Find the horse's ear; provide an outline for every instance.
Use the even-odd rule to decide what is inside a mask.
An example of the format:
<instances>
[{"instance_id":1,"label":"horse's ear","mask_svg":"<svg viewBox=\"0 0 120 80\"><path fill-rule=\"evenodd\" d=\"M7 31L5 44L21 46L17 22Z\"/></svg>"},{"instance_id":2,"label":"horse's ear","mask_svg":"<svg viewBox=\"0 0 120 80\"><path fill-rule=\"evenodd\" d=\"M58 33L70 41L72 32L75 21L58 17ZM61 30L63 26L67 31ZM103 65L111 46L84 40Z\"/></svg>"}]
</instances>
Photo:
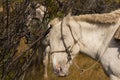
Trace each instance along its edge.
<instances>
[{"instance_id":1,"label":"horse's ear","mask_svg":"<svg viewBox=\"0 0 120 80\"><path fill-rule=\"evenodd\" d=\"M52 28L54 26L51 24L49 24L49 28Z\"/></svg>"},{"instance_id":2,"label":"horse's ear","mask_svg":"<svg viewBox=\"0 0 120 80\"><path fill-rule=\"evenodd\" d=\"M72 13L73 12L69 12L67 16L68 17L70 17Z\"/></svg>"},{"instance_id":3,"label":"horse's ear","mask_svg":"<svg viewBox=\"0 0 120 80\"><path fill-rule=\"evenodd\" d=\"M70 17L72 14L72 9L70 9L66 17Z\"/></svg>"},{"instance_id":4,"label":"horse's ear","mask_svg":"<svg viewBox=\"0 0 120 80\"><path fill-rule=\"evenodd\" d=\"M53 26L52 27L56 25L57 23L61 21L61 19L60 18L56 18L52 20L49 25Z\"/></svg>"}]
</instances>

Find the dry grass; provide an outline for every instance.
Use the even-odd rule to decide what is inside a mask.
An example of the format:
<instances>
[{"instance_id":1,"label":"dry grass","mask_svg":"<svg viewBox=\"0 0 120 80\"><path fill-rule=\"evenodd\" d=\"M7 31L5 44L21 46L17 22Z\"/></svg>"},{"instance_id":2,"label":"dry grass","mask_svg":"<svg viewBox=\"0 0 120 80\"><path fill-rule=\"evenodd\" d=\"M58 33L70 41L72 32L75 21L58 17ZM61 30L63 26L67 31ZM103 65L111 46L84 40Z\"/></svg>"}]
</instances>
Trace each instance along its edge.
<instances>
[{"instance_id":1,"label":"dry grass","mask_svg":"<svg viewBox=\"0 0 120 80\"><path fill-rule=\"evenodd\" d=\"M18 51L15 55L15 57L19 55L21 53L29 47L25 44L25 40L26 39L22 38L19 45L18 50Z\"/></svg>"}]
</instances>

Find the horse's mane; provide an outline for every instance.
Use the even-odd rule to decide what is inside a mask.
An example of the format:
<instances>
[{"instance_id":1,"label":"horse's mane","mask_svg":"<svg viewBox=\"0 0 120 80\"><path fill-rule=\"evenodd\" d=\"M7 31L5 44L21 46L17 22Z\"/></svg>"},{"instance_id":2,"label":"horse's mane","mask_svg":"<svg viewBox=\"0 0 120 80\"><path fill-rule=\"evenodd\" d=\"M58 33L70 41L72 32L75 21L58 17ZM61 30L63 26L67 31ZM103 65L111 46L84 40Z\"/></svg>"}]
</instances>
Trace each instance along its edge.
<instances>
[{"instance_id":1,"label":"horse's mane","mask_svg":"<svg viewBox=\"0 0 120 80\"><path fill-rule=\"evenodd\" d=\"M109 13L97 14L88 14L84 15L74 16L72 17L77 21L83 21L97 23L109 24L113 24L117 22L120 17L120 9L113 11Z\"/></svg>"}]
</instances>

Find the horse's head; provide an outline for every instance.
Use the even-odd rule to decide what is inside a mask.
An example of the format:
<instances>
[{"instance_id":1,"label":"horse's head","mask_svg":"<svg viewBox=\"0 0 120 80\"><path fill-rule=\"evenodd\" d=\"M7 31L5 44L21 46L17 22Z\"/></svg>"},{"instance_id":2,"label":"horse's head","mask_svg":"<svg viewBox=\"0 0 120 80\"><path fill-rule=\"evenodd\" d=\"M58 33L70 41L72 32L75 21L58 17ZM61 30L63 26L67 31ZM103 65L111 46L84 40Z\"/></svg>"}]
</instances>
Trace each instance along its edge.
<instances>
[{"instance_id":1,"label":"horse's head","mask_svg":"<svg viewBox=\"0 0 120 80\"><path fill-rule=\"evenodd\" d=\"M62 25L61 27L62 21L60 19L56 18L50 22L50 24L52 27L48 36L49 37L48 42L49 40L50 50L51 56L53 68L54 72L59 76L67 76L69 72L69 68L72 62L73 57L74 57L72 49L73 49L76 51L78 50L75 50L77 48L76 45L74 45L74 41L72 36L68 27L64 26L62 27L65 29L61 30ZM72 47L73 44L74 46Z\"/></svg>"}]
</instances>

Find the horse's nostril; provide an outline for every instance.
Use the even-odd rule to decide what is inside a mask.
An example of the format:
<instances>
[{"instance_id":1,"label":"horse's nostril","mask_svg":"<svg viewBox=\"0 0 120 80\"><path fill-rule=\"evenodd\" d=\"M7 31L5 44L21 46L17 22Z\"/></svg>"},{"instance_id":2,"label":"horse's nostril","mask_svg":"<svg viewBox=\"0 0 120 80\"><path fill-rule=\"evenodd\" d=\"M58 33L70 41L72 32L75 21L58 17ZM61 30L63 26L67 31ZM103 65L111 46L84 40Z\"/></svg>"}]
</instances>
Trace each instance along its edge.
<instances>
[{"instance_id":1,"label":"horse's nostril","mask_svg":"<svg viewBox=\"0 0 120 80\"><path fill-rule=\"evenodd\" d=\"M59 73L60 71L60 69L56 69L56 73Z\"/></svg>"},{"instance_id":2,"label":"horse's nostril","mask_svg":"<svg viewBox=\"0 0 120 80\"><path fill-rule=\"evenodd\" d=\"M55 70L56 73L59 74L61 70L60 66L58 69L58 66Z\"/></svg>"},{"instance_id":3,"label":"horse's nostril","mask_svg":"<svg viewBox=\"0 0 120 80\"><path fill-rule=\"evenodd\" d=\"M62 68L60 66L60 71L62 71Z\"/></svg>"}]
</instances>

